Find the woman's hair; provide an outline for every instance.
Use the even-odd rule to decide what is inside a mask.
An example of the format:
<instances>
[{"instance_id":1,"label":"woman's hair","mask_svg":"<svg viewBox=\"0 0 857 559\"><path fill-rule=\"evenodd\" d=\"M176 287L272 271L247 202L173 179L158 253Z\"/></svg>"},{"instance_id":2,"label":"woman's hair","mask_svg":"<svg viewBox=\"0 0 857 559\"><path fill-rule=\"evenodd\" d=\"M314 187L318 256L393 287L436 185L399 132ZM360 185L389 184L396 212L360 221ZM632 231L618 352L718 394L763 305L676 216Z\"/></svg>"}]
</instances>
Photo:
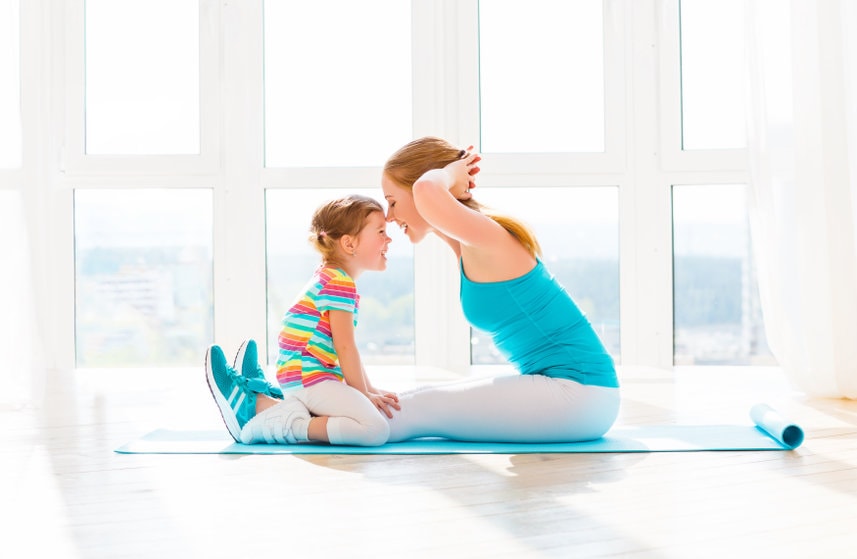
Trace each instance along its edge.
<instances>
[{"instance_id":1,"label":"woman's hair","mask_svg":"<svg viewBox=\"0 0 857 559\"><path fill-rule=\"evenodd\" d=\"M416 181L429 170L442 168L463 157L465 152L457 148L445 140L434 137L423 137L408 143L393 154L385 164L383 172L391 180L403 188L411 189ZM506 215L498 213L472 199L460 200L462 204L493 219L517 239L534 256L541 256L541 248L532 230L521 221Z\"/></svg>"},{"instance_id":2,"label":"woman's hair","mask_svg":"<svg viewBox=\"0 0 857 559\"><path fill-rule=\"evenodd\" d=\"M345 235L356 236L361 231L370 215L375 212L384 213L384 209L380 202L370 197L355 194L329 201L317 208L312 217L309 240L311 244L322 256L325 261L333 260L335 256L335 247L340 238Z\"/></svg>"}]
</instances>

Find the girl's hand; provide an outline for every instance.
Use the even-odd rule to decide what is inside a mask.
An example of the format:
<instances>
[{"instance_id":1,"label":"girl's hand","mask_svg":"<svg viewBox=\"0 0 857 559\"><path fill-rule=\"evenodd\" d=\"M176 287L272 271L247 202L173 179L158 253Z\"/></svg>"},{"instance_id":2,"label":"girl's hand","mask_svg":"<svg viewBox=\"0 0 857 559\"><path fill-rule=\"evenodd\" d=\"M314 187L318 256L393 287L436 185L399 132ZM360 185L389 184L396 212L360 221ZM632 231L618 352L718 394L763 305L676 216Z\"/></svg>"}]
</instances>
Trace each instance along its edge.
<instances>
[{"instance_id":1,"label":"girl's hand","mask_svg":"<svg viewBox=\"0 0 857 559\"><path fill-rule=\"evenodd\" d=\"M366 395L376 408L390 418L394 417L390 408L401 410L397 394L386 392L372 392Z\"/></svg>"},{"instance_id":2,"label":"girl's hand","mask_svg":"<svg viewBox=\"0 0 857 559\"><path fill-rule=\"evenodd\" d=\"M377 388L373 386L369 386L369 393L385 396L392 398L397 402L399 401L398 395L391 391L380 388Z\"/></svg>"},{"instance_id":3,"label":"girl's hand","mask_svg":"<svg viewBox=\"0 0 857 559\"><path fill-rule=\"evenodd\" d=\"M470 190L476 187L474 177L481 170L476 164L481 160L481 156L471 152L474 146L469 146L466 150L462 150L461 158L449 164L444 168L452 178L452 185L449 189L450 193L457 199L463 201L472 198Z\"/></svg>"}]
</instances>

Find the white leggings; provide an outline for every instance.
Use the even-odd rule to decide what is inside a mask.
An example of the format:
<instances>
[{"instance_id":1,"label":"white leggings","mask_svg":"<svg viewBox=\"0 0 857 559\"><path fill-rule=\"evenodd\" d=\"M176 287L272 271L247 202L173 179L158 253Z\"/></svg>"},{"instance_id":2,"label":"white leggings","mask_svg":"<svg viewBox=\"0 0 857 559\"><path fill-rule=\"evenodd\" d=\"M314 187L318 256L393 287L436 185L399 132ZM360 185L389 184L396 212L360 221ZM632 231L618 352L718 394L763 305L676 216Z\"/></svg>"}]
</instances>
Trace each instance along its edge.
<instances>
[{"instance_id":1,"label":"white leggings","mask_svg":"<svg viewBox=\"0 0 857 559\"><path fill-rule=\"evenodd\" d=\"M458 440L492 442L570 442L597 439L607 432L617 417L620 403L619 389L581 384L570 380L547 377L539 374L515 375L510 376L490 377L425 387L400 394L401 411L393 411L394 419L388 419L390 427L389 443L425 436L435 436Z\"/></svg>"},{"instance_id":2,"label":"white leggings","mask_svg":"<svg viewBox=\"0 0 857 559\"><path fill-rule=\"evenodd\" d=\"M302 402L313 416L328 416L327 433L331 444L344 445L374 446L385 444L389 434L389 425L385 417L366 396L354 388L344 383L331 380L325 380L309 387L288 393Z\"/></svg>"}]
</instances>

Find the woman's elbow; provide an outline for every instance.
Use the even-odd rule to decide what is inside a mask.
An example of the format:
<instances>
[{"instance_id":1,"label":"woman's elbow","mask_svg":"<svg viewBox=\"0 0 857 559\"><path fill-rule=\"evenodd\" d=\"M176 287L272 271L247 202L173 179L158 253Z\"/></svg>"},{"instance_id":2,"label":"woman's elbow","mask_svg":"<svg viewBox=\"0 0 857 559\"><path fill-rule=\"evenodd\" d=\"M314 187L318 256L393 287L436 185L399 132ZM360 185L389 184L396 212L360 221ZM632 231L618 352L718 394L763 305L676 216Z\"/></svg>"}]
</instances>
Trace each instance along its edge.
<instances>
[{"instance_id":1,"label":"woman's elbow","mask_svg":"<svg viewBox=\"0 0 857 559\"><path fill-rule=\"evenodd\" d=\"M423 174L413 185L413 189L414 195L421 193L427 194L432 192L448 190L447 180L448 182L448 175L441 169L433 169Z\"/></svg>"}]
</instances>

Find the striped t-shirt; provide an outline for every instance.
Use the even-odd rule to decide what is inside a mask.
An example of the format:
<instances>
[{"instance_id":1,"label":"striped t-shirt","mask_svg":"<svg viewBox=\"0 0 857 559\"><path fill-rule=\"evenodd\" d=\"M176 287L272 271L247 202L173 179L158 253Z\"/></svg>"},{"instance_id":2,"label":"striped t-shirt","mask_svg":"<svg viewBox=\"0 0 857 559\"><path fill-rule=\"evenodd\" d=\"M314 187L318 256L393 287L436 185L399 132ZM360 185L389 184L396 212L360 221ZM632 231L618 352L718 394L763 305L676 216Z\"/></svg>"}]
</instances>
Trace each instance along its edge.
<instances>
[{"instance_id":1,"label":"striped t-shirt","mask_svg":"<svg viewBox=\"0 0 857 559\"><path fill-rule=\"evenodd\" d=\"M334 349L329 318L329 310L339 310L353 313L356 327L359 298L354 281L342 268L319 267L297 300L285 314L278 339L279 353L276 376L279 383L284 390L310 386L325 380L345 381Z\"/></svg>"}]
</instances>

